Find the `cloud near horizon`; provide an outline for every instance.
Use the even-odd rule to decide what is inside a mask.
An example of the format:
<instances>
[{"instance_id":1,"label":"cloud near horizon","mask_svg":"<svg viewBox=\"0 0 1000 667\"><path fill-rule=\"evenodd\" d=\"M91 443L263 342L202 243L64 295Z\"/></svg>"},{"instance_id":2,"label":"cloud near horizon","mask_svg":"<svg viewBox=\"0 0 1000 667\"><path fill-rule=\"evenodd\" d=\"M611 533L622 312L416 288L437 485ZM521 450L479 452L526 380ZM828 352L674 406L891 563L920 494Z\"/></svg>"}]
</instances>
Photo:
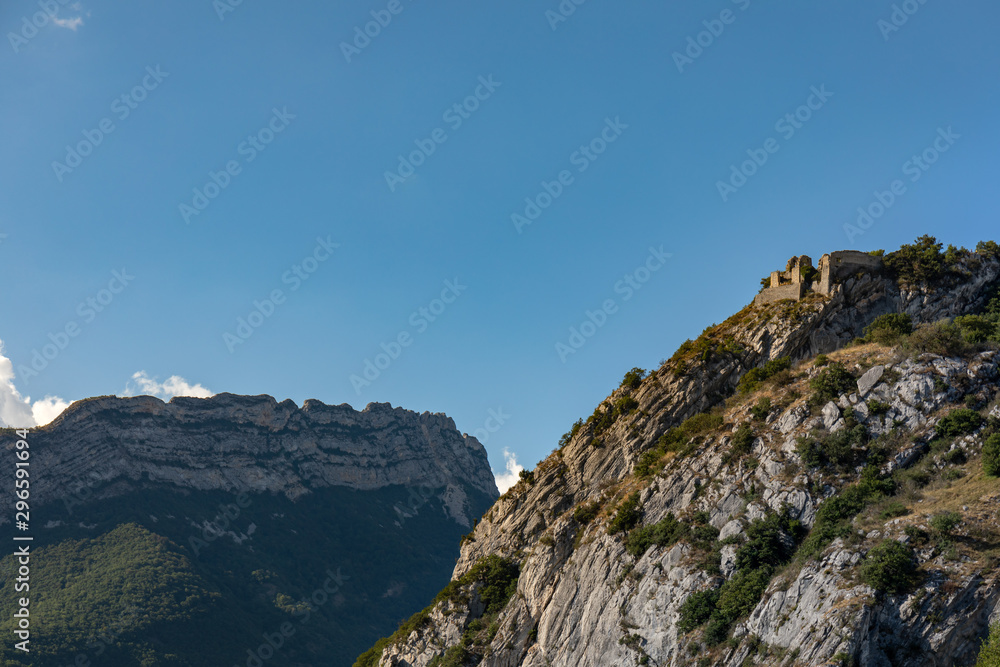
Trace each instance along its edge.
<instances>
[{"instance_id":1,"label":"cloud near horizon","mask_svg":"<svg viewBox=\"0 0 1000 667\"><path fill-rule=\"evenodd\" d=\"M505 493L508 489L514 486L520 480L520 472L524 470L524 467L517 463L516 455L505 448L503 451L505 462L506 472L499 474L495 471L493 472L497 486L501 494Z\"/></svg>"},{"instance_id":2,"label":"cloud near horizon","mask_svg":"<svg viewBox=\"0 0 1000 667\"><path fill-rule=\"evenodd\" d=\"M171 376L165 381L161 383L157 381L155 377L150 378L145 371L138 371L132 375L132 380L123 392L123 396L151 395L167 401L176 396L185 396L203 398L209 398L215 394L200 384L191 384L185 379L177 375Z\"/></svg>"},{"instance_id":3,"label":"cloud near horizon","mask_svg":"<svg viewBox=\"0 0 1000 667\"><path fill-rule=\"evenodd\" d=\"M29 428L48 424L61 414L72 402L53 395L46 395L43 399L32 402L30 396L22 396L14 384L15 376L12 362L4 355L4 343L0 339L0 426L20 428ZM193 384L175 374L162 383L151 377L144 371L134 373L122 396L151 395L168 401L175 396L187 396L205 398L211 397L215 394L200 384Z\"/></svg>"},{"instance_id":4,"label":"cloud near horizon","mask_svg":"<svg viewBox=\"0 0 1000 667\"><path fill-rule=\"evenodd\" d=\"M4 343L0 339L0 421L5 427L28 428L48 424L68 407L69 402L59 397L48 395L43 399L32 403L29 395L22 397L14 384L15 377L12 363L4 354Z\"/></svg>"}]
</instances>

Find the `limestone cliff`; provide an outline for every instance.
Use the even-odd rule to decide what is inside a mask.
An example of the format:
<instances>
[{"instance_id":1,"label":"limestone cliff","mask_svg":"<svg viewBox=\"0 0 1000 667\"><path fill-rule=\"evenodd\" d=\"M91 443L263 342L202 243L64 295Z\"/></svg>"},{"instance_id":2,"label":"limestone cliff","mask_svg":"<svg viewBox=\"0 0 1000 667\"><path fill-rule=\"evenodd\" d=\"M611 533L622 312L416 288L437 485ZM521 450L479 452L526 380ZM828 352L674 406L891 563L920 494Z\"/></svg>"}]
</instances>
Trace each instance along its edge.
<instances>
[{"instance_id":1,"label":"limestone cliff","mask_svg":"<svg viewBox=\"0 0 1000 667\"><path fill-rule=\"evenodd\" d=\"M999 353L993 348L958 356L902 352L875 344L845 347L881 314L906 313L919 325L979 311L996 288L1000 263L990 254L975 254L961 261L951 276L933 285L910 286L883 271L861 272L834 285L828 294L808 294L801 300L751 306L682 347L672 359L643 379L626 380L566 442L495 504L464 542L454 576L456 583L487 556L498 555L520 564L517 590L500 613L485 619L476 584L441 601L387 644L373 664L389 667L479 664L491 667L581 667L615 665L864 665L868 666L972 664L989 619L1000 618L997 515L1000 482L985 480L976 468L987 426L941 445L934 425L964 402L995 419ZM776 549L785 555L764 582L765 590L726 629L729 635L711 639L704 625L679 628L680 610L695 592L711 592L745 575L747 536L774 515L790 522L778 535ZM919 463L924 485L900 481L894 497L904 509L864 506L823 543L815 529L819 507L861 480L864 460L877 461L880 479ZM888 536L916 547L921 583L905 593L876 592L858 577L869 549ZM865 439L846 452L863 458L841 469L803 460L802 442L828 443L849 433ZM779 384L766 382L750 394L734 395L738 381L750 370L786 356L793 365ZM826 367L825 353L858 379L817 406L813 386ZM931 516L955 508L963 519L950 548L926 542ZM638 524L616 532L631 493L637 493ZM684 431L679 424L714 407L712 428ZM664 537L673 529L682 539Z\"/></svg>"},{"instance_id":2,"label":"limestone cliff","mask_svg":"<svg viewBox=\"0 0 1000 667\"><path fill-rule=\"evenodd\" d=\"M475 438L458 433L452 419L441 413L418 413L374 402L359 412L347 405L331 406L310 399L300 408L290 399L279 403L273 397L220 394L208 399L175 397L169 403L147 396L131 398L101 397L76 402L51 424L31 431L33 503L40 505L62 501L67 504L126 494L141 481L200 491L239 491L280 493L294 500L318 488L337 487L370 490L392 486L437 489L453 520L467 528L478 514L466 500L471 489L493 499L499 496L484 448ZM0 523L9 521L12 496L0 496Z\"/></svg>"}]
</instances>

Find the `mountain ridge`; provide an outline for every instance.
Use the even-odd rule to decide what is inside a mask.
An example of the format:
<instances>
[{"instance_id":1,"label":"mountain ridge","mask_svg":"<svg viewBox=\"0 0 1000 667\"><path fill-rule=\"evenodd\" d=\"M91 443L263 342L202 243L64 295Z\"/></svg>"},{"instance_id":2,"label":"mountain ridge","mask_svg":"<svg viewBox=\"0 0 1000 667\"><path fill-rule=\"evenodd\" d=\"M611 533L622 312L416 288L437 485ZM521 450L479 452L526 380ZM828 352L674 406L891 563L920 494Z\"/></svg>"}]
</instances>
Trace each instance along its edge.
<instances>
[{"instance_id":1,"label":"mountain ridge","mask_svg":"<svg viewBox=\"0 0 1000 667\"><path fill-rule=\"evenodd\" d=\"M1000 620L1000 586L993 575L950 573L954 566L937 551L919 561L936 579L922 594L927 600L919 613L906 613L917 595L880 598L864 587L848 586L872 546L843 523L832 523L850 539L824 543L829 499L847 492L860 470L845 474L807 464L796 447L799 439L832 443L856 433L865 445L851 444L863 460L891 457L888 482L871 483L871 498L886 498L888 485L912 466L933 480L927 496L940 485L949 460L978 460L978 450L1000 416L995 400L999 355L914 354L914 360L889 348L860 348L857 360L848 345L884 316L900 316L916 327L915 339L930 347L936 336L955 337L959 325L934 323L981 312L997 294L1000 271L996 243L983 244L974 252L942 247L927 236L886 256L887 267L841 278L828 294L805 294L801 299L749 306L685 344L656 371L633 370L588 419L577 422L551 454L500 499L464 541L452 584L464 583L463 594L440 600L357 661L363 667L661 665L851 665L936 665L967 664L985 633L987 617ZM733 569L742 542L747 532L769 531L774 540L803 555L795 578L781 580L763 569ZM466 579L486 558L508 558L520 568L516 592L501 612L488 615L476 601L480 584ZM961 399L973 402L993 420L963 440L942 442L934 430L946 407ZM713 594L730 604L742 585L764 597L745 599L737 614L730 605L716 625L678 625L684 603L698 592L707 612L720 613ZM842 360L854 391L840 390L815 406L795 396L826 380L824 355ZM852 602L863 614L846 616L822 601L842 587L858 591ZM968 515L968 530L992 532L988 521ZM933 627L943 608L952 613L947 627L939 632ZM772 376L796 388L768 394ZM896 429L906 433L905 442L885 442ZM932 516L910 525L918 536ZM798 522L772 530L771 520ZM886 533L903 540L900 524ZM809 628L822 628L823 637L812 637ZM751 406L766 414L759 424ZM834 617L841 631L830 635ZM866 393L856 382L866 376Z\"/></svg>"},{"instance_id":2,"label":"mountain ridge","mask_svg":"<svg viewBox=\"0 0 1000 667\"><path fill-rule=\"evenodd\" d=\"M280 402L270 396L242 396L224 393L208 398L174 397L169 403L154 397L97 397L75 402L50 424L29 430L34 466L47 472L33 480L32 495L37 504L63 501L77 488L103 488L104 498L118 492L107 487L117 482L154 481L203 490L233 490L281 492L293 499L325 485L374 490L392 485L446 487L453 520L469 528L474 517L466 506L465 485L494 498L499 495L484 448L474 437L457 432L453 419L442 413L418 413L384 403L370 403L360 412L346 404L331 406L310 398L299 408L291 399ZM8 509L13 500L1 497L0 510ZM0 512L0 524L10 520Z\"/></svg>"}]
</instances>

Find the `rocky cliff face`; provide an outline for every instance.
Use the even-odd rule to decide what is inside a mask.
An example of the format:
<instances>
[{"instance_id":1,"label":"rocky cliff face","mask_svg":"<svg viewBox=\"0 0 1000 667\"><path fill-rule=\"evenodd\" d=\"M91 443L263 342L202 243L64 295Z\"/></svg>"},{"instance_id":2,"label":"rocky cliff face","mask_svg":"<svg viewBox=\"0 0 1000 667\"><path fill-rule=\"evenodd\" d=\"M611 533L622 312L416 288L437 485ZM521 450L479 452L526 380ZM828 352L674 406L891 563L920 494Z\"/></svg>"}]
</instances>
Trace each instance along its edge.
<instances>
[{"instance_id":1,"label":"rocky cliff face","mask_svg":"<svg viewBox=\"0 0 1000 667\"><path fill-rule=\"evenodd\" d=\"M32 654L25 656L10 645L0 647L0 664L42 667L76 664L138 665L145 664L209 667L239 664L291 667L350 664L361 651L419 608L449 581L461 538L499 495L481 443L458 432L453 421L443 414L417 413L374 403L359 411L308 400L300 409L291 401L223 394L208 399L98 398L76 402L50 425L31 430L32 608ZM10 555L0 561L0 588L12 588L19 564ZM13 636L13 596L0 602L0 631ZM13 520L12 493L0 496L0 523ZM12 430L3 430L0 443L9 450L17 440Z\"/></svg>"},{"instance_id":2,"label":"rocky cliff face","mask_svg":"<svg viewBox=\"0 0 1000 667\"><path fill-rule=\"evenodd\" d=\"M493 499L499 496L484 447L474 438L459 434L452 419L441 413L418 413L373 402L360 412L347 405L329 406L311 399L300 408L291 400L279 403L271 397L222 394L207 399L175 397L169 403L147 396L132 398L103 397L76 402L50 425L32 430L32 499L37 506L61 501L68 504L126 494L140 481L199 491L236 491L280 493L294 500L318 488L337 487L370 490L393 486L444 490L439 493L453 521L467 528L478 514L466 500L471 489ZM0 523L9 521L13 496L0 496Z\"/></svg>"},{"instance_id":3,"label":"rocky cliff face","mask_svg":"<svg viewBox=\"0 0 1000 667\"><path fill-rule=\"evenodd\" d=\"M836 286L831 295L747 308L682 349L636 388L620 387L572 437L494 505L464 544L453 578L458 579L489 554L504 556L522 564L516 592L484 635L476 588L467 591L469 602L441 601L412 631L383 650L379 667L473 664L503 667L638 665L848 665L971 665L990 618L1000 618L997 515L1000 486L976 473L982 430L928 454L937 421L964 400L1000 418L995 402L1000 355L992 351L957 358L902 354L873 344L839 350L881 314L908 313L915 323L930 323L979 310L1000 276L1000 263L990 257L968 264L964 275L933 288L908 288L883 275L860 274ZM797 446L800 438L827 439L859 427L881 447L883 475L921 463L925 487L901 486L897 492L907 511L899 517L868 507L816 553L794 559L770 577L763 595L732 625L728 641L707 640L704 626L684 633L678 626L681 608L693 593L715 589L738 575L737 555L752 524L774 514L785 515L807 530L815 526L820 505L858 480L862 467L838 472L806 465ZM650 475L634 475L638 461L673 426L724 401L747 370L783 356L800 363L782 386L770 385L747 397L730 399L717 417L723 425L688 440L682 450L664 452L666 466ZM874 544L889 536L916 546L923 583L908 593L880 594L859 580L859 567ZM688 538L631 551L622 533L609 534L609 523L631 491L640 495L641 526L652 527L672 514L691 525L707 519L712 547ZM809 406L810 381L823 371L811 358L827 352L859 378L858 384L822 406ZM954 508L962 515L958 549L919 542L933 515ZM598 430L599 416L621 405L613 424ZM734 440L746 424L753 436L734 454ZM803 538L781 533L789 550ZM763 397L773 405L760 414Z\"/></svg>"}]
</instances>

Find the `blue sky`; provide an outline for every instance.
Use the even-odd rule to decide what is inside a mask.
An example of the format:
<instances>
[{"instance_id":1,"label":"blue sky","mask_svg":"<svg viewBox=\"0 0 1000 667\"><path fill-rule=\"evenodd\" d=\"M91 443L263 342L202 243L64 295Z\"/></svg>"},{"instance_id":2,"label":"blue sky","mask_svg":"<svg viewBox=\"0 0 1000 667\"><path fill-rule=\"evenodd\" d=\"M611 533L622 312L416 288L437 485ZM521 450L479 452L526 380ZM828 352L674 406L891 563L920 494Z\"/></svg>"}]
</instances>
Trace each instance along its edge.
<instances>
[{"instance_id":1,"label":"blue sky","mask_svg":"<svg viewBox=\"0 0 1000 667\"><path fill-rule=\"evenodd\" d=\"M762 278L793 254L896 247L926 232L958 246L995 236L1000 46L994 38L1000 7L987 1L768 3L758 0L691 2L383 2L134 2L4 2L1 6L0 259L4 397L8 408L20 400L133 392L223 391L363 406L373 401L450 414L462 431L499 427L483 439L495 469L503 470L505 448L529 468L546 455L576 418L586 416L632 366L654 367L683 341L750 302ZM868 229L844 229L897 180L900 193ZM589 317L604 323L571 354L556 351ZM64 342L36 374L19 371ZM934 164L909 162L926 151Z\"/></svg>"}]
</instances>

